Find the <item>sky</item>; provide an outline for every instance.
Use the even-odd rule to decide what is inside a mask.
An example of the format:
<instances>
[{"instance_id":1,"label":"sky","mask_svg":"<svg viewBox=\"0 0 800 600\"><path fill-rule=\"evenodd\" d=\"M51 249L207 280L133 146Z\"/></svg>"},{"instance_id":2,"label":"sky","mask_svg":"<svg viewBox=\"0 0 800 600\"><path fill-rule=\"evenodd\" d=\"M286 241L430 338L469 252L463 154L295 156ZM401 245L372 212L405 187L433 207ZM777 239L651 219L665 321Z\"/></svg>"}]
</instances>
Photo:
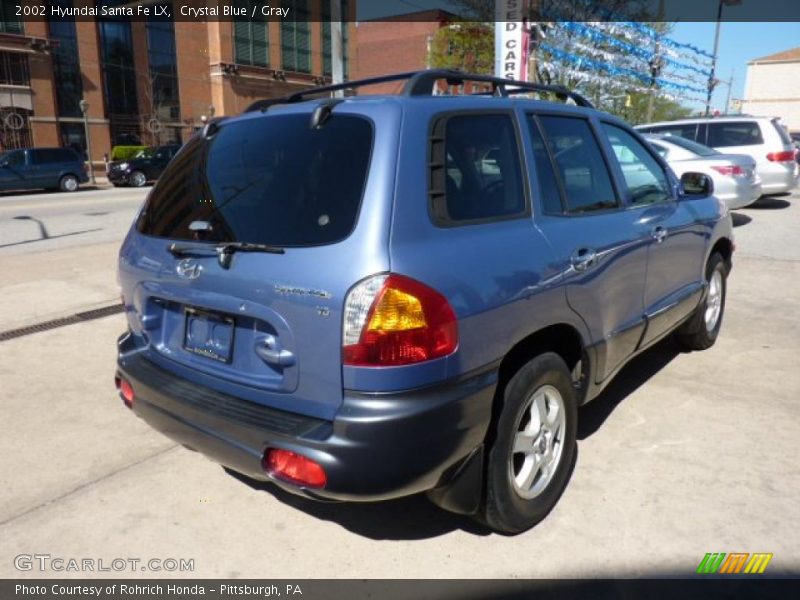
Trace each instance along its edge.
<instances>
[{"instance_id":1,"label":"sky","mask_svg":"<svg viewBox=\"0 0 800 600\"><path fill-rule=\"evenodd\" d=\"M756 22L722 22L720 32L719 55L716 79L728 80L733 72L732 98L743 98L748 61L800 46L800 22L788 22L762 23ZM442 0L362 0L359 4L358 20L367 19L385 15L409 13L442 4ZM713 51L715 22L678 22L670 36L678 42L690 43L709 52ZM724 111L728 88L722 83L717 86L712 99L712 107ZM704 103L686 103L692 109L701 109ZM746 10L744 6L738 7L725 7L726 11ZM756 0L743 0L751 3L750 8L755 8ZM729 18L736 18L732 13Z\"/></svg>"},{"instance_id":2,"label":"sky","mask_svg":"<svg viewBox=\"0 0 800 600\"><path fill-rule=\"evenodd\" d=\"M720 31L719 54L717 69L717 79L728 80L733 69L734 80L731 98L743 98L747 66L748 61L793 48L800 47L800 22L770 23L722 22ZM677 23L670 37L677 41L692 44L709 52L713 51L715 23ZM721 84L716 87L711 106L723 110L728 90L726 85ZM696 104L690 104L691 108L701 108ZM734 6L727 10L735 10Z\"/></svg>"}]
</instances>

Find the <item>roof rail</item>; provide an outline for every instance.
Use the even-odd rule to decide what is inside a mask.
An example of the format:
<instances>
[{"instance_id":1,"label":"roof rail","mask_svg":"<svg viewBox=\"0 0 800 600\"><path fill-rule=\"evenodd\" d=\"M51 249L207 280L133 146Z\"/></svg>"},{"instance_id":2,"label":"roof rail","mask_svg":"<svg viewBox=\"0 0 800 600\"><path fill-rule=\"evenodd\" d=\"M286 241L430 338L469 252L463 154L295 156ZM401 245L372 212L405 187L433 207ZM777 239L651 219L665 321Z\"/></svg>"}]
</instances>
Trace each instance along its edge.
<instances>
[{"instance_id":1,"label":"roof rail","mask_svg":"<svg viewBox=\"0 0 800 600\"><path fill-rule=\"evenodd\" d=\"M593 108L593 104L580 94L560 85L550 85L519 81L483 74L472 74L453 69L432 69L426 70L405 72L376 77L362 79L307 89L283 97L258 100L249 106L244 112L263 111L277 104L289 104L303 101L308 96L396 81L406 81L401 95L409 97L433 95L436 81L444 79L450 85L462 85L466 82L487 83L492 85L492 95L506 97L512 94L528 92L529 91L554 93L560 98L571 98L578 106ZM486 94L482 92L475 95Z\"/></svg>"}]
</instances>

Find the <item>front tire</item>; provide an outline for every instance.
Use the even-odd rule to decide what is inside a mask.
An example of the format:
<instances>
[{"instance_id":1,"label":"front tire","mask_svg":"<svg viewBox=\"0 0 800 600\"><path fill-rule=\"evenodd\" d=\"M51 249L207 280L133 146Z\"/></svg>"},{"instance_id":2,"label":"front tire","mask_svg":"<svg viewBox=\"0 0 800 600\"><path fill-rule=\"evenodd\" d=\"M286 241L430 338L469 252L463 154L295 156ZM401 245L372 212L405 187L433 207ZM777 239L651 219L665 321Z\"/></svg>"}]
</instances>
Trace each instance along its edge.
<instances>
[{"instance_id":1,"label":"front tire","mask_svg":"<svg viewBox=\"0 0 800 600\"><path fill-rule=\"evenodd\" d=\"M486 525L499 532L513 534L527 530L543 519L556 504L567 484L576 453L577 411L575 393L569 370L561 357L554 353L543 353L527 363L510 379L503 392L503 406L496 423L487 457L485 500L480 518Z\"/></svg>"},{"instance_id":2,"label":"front tire","mask_svg":"<svg viewBox=\"0 0 800 600\"><path fill-rule=\"evenodd\" d=\"M79 182L76 176L68 174L63 176L60 180L59 185L59 189L64 192L72 192L77 191L79 187Z\"/></svg>"},{"instance_id":3,"label":"front tire","mask_svg":"<svg viewBox=\"0 0 800 600\"><path fill-rule=\"evenodd\" d=\"M131 187L143 187L147 182L147 178L143 172L139 171L134 171L130 176L129 180Z\"/></svg>"},{"instance_id":4,"label":"front tire","mask_svg":"<svg viewBox=\"0 0 800 600\"><path fill-rule=\"evenodd\" d=\"M676 336L681 345L690 350L704 350L710 348L715 343L722 325L727 289L727 283L728 267L720 254L715 253L709 259L706 269L707 292L704 301L696 308L692 317L678 329Z\"/></svg>"}]
</instances>

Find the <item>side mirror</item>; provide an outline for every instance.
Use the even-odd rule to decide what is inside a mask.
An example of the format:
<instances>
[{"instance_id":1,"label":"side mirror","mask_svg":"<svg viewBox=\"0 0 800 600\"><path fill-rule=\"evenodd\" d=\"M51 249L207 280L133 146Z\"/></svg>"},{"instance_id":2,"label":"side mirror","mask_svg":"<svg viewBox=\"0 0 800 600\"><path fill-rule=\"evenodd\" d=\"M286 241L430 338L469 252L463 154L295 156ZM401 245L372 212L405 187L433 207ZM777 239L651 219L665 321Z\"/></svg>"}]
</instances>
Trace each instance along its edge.
<instances>
[{"instance_id":1,"label":"side mirror","mask_svg":"<svg viewBox=\"0 0 800 600\"><path fill-rule=\"evenodd\" d=\"M682 196L691 197L706 197L712 195L714 191L714 187L713 180L706 174L695 172L687 172L682 175L680 181L680 190Z\"/></svg>"}]
</instances>

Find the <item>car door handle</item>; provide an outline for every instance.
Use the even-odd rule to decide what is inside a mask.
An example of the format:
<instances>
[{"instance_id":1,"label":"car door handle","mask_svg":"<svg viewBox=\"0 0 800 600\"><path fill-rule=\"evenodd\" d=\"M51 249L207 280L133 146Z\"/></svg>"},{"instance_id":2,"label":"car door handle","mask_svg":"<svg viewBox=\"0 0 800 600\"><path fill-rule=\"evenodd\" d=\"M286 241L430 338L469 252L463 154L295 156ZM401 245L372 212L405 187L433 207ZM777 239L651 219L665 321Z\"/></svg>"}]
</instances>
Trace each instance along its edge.
<instances>
[{"instance_id":1,"label":"car door handle","mask_svg":"<svg viewBox=\"0 0 800 600\"><path fill-rule=\"evenodd\" d=\"M288 350L277 348L277 341L275 336L267 335L261 342L257 342L255 346L255 352L261 359L268 363L276 366L285 367L291 366L295 364L295 357L293 353Z\"/></svg>"},{"instance_id":2,"label":"car door handle","mask_svg":"<svg viewBox=\"0 0 800 600\"><path fill-rule=\"evenodd\" d=\"M580 248L573 253L570 260L573 267L576 271L585 271L594 266L597 260L597 254L595 250L588 248Z\"/></svg>"},{"instance_id":3,"label":"car door handle","mask_svg":"<svg viewBox=\"0 0 800 600\"><path fill-rule=\"evenodd\" d=\"M651 232L652 237L656 243L662 243L668 234L668 230L661 226L656 226Z\"/></svg>"}]
</instances>

